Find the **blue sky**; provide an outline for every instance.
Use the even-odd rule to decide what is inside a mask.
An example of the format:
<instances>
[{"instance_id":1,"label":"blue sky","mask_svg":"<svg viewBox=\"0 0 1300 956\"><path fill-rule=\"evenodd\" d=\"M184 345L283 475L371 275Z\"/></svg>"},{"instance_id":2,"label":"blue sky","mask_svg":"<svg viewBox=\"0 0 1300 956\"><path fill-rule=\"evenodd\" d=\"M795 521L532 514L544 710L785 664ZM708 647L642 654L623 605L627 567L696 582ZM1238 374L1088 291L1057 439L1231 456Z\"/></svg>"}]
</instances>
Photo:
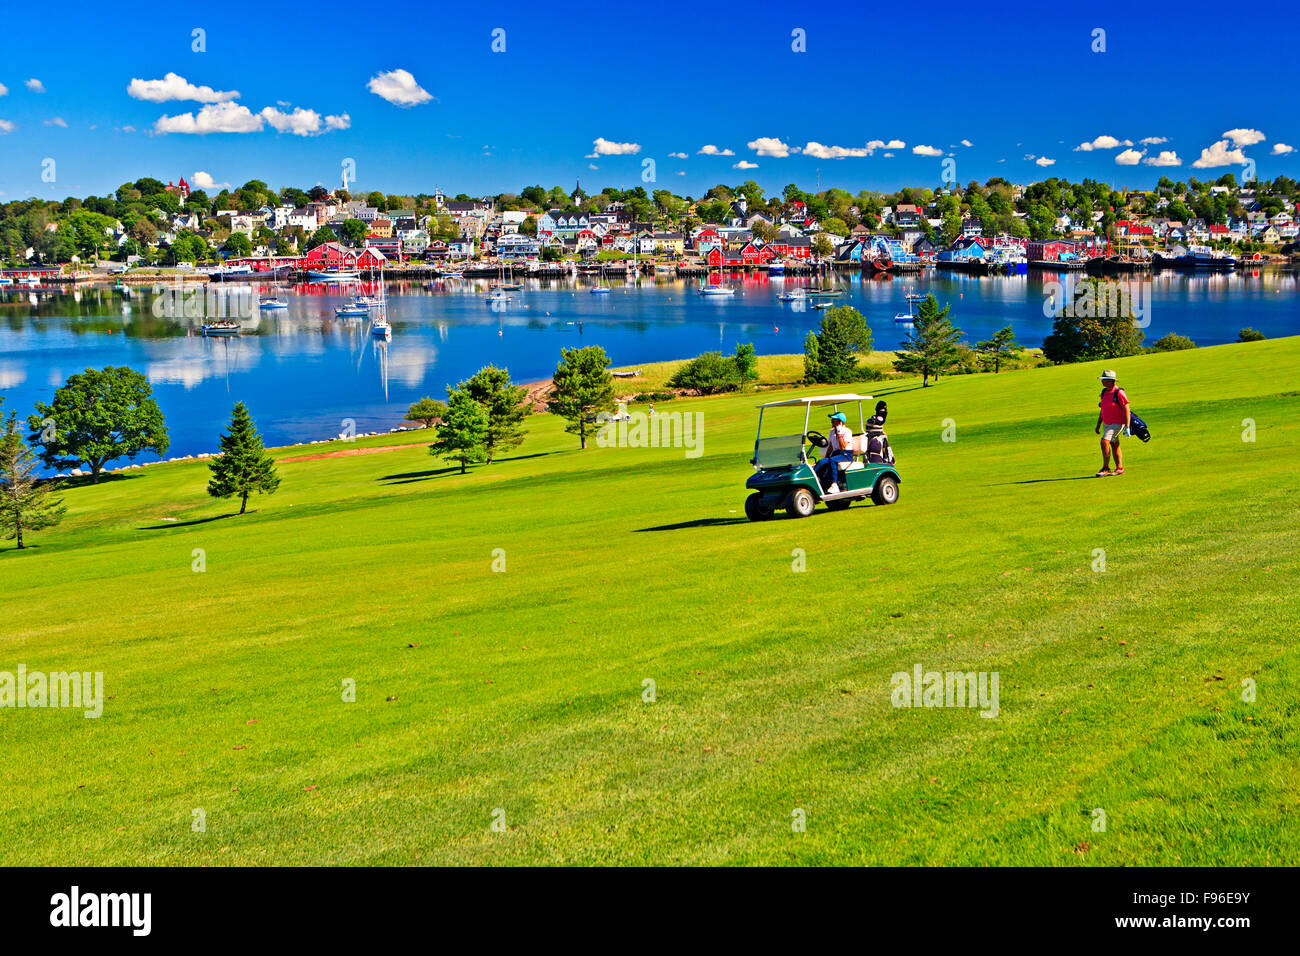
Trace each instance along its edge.
<instances>
[{"instance_id":1,"label":"blue sky","mask_svg":"<svg viewBox=\"0 0 1300 956\"><path fill-rule=\"evenodd\" d=\"M531 184L640 185L644 159L653 159L657 186L696 196L713 184L754 178L771 192L791 182L856 189L938 184L944 159L953 159L958 183L1001 175L1015 182L1089 176L1120 186L1151 185L1159 176L1216 178L1252 158L1259 176L1300 175L1300 118L1287 68L1300 33L1300 4L1262 3L1231 7L1192 0L1160 10L1134 3L945 5L836 3L427 3L272 5L234 1L195 12L177 4L19 6L6 12L6 56L0 67L0 199L103 193L146 174L165 180L202 171L216 184L262 179L275 186L338 184L344 160L354 160L357 188L400 192L499 192ZM144 100L127 93L131 80L160 81L171 72L226 99L206 106L260 132L161 133L160 117L201 117L199 100ZM372 77L406 70L429 99L406 107L368 90ZM296 120L321 132L296 136L287 126L295 108L315 111ZM1230 165L1193 169L1205 149L1231 160ZM1092 52L1096 29L1105 30L1105 52ZM496 29L504 30L505 53L491 50ZM194 52L194 29L203 29L205 51ZM269 107L285 130L277 133L262 111ZM794 52L796 30L803 31L805 52ZM706 144L732 155L701 155ZM41 179L53 159L53 184Z\"/></svg>"}]
</instances>

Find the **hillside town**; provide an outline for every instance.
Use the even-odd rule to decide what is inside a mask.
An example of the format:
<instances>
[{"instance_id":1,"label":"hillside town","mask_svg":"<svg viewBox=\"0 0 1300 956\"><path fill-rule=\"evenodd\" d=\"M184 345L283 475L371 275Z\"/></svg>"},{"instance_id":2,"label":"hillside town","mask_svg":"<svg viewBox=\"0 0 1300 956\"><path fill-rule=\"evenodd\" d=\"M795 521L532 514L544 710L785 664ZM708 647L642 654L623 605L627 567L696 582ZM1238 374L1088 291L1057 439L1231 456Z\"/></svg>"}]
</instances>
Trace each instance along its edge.
<instances>
[{"instance_id":1,"label":"hillside town","mask_svg":"<svg viewBox=\"0 0 1300 956\"><path fill-rule=\"evenodd\" d=\"M1074 268L1107 261L1118 268L1164 263L1225 264L1242 256L1261 262L1297 256L1299 184L1287 178L1239 184L1231 173L1214 182L1160 180L1155 189L1121 191L1088 179L1077 185L1056 179L1020 186L998 178L961 188L905 188L894 193L835 189L809 194L792 184L770 198L753 180L733 187L718 184L699 199L659 190L605 188L598 193L537 186L496 196L355 194L346 188L272 189L258 180L211 197L182 178L167 183L149 177L124 185L111 196L49 202L30 198L0 205L0 282L80 277L140 267L249 272L309 269L374 271L451 263L536 264L629 259L681 270L834 266L899 271L928 267L982 273L1015 272L1031 266Z\"/></svg>"}]
</instances>

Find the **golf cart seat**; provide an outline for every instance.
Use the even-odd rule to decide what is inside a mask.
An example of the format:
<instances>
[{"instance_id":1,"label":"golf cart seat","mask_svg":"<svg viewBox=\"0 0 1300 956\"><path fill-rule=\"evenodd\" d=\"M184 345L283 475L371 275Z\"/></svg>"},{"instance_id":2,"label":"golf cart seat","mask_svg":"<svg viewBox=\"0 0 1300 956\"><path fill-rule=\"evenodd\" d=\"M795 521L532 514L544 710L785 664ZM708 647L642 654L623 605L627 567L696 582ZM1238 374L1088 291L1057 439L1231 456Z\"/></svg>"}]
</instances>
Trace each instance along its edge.
<instances>
[{"instance_id":1,"label":"golf cart seat","mask_svg":"<svg viewBox=\"0 0 1300 956\"><path fill-rule=\"evenodd\" d=\"M857 460L840 464L840 470L845 472L849 471L862 469L864 466L862 462Z\"/></svg>"}]
</instances>

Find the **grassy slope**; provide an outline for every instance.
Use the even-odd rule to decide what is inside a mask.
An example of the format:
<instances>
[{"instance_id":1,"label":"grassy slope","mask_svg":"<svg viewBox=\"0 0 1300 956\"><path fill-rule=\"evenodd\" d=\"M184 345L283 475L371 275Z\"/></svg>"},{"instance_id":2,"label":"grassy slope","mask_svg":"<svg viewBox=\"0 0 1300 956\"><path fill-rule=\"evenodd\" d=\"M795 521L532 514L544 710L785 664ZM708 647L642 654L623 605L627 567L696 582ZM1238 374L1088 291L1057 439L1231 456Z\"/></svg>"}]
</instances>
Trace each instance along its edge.
<instances>
[{"instance_id":1,"label":"grassy slope","mask_svg":"<svg viewBox=\"0 0 1300 956\"><path fill-rule=\"evenodd\" d=\"M110 699L98 721L71 711L0 711L0 863L188 863L842 862L1116 864L1300 863L1295 779L1300 775L1297 486L1300 338L1114 361L1157 439L1131 448L1127 477L1075 482L1095 470L1095 365L945 379L935 388L884 382L904 484L899 505L751 525L740 512L755 419L752 396L671 403L706 416L705 457L655 449L578 449L549 416L537 417L519 457L459 477L414 445L407 451L281 465L282 491L245 517L201 521L238 510L205 497L202 463L160 466L68 493L69 517L26 552L0 551L0 670L104 670ZM927 669L998 670L1002 713L890 707L889 676L920 663ZM1240 701L1244 677L1258 681L1258 702ZM191 832L192 809L207 810L207 833ZM1257 421L1258 441L1239 440L1244 417ZM807 551L807 573L792 573L792 549ZM1108 571L1091 572L1093 549L1106 548ZM342 679L357 681L357 702L341 702ZM807 812L807 833L791 833L793 809ZM507 572L490 571L494 548L506 549ZM1093 833L1091 810L1106 810L1107 833ZM956 420L957 443L939 440L945 418ZM493 808L505 810L506 833L489 830ZM206 551L206 572L191 572L193 548ZM644 678L657 682L657 702L642 703Z\"/></svg>"}]
</instances>

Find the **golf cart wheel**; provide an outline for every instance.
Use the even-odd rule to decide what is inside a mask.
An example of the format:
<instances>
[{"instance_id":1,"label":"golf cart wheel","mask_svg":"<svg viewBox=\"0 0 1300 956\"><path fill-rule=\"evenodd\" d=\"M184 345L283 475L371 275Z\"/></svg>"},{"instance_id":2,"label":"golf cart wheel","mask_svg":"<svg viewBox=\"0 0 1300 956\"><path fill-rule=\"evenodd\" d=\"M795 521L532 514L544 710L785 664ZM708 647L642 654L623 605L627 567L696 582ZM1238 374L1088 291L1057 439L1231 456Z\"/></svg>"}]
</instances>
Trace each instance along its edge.
<instances>
[{"instance_id":1,"label":"golf cart wheel","mask_svg":"<svg viewBox=\"0 0 1300 956\"><path fill-rule=\"evenodd\" d=\"M744 505L745 514L749 520L754 521L768 520L773 517L774 511L773 507L765 501L762 494L755 492L746 498Z\"/></svg>"},{"instance_id":2,"label":"golf cart wheel","mask_svg":"<svg viewBox=\"0 0 1300 956\"><path fill-rule=\"evenodd\" d=\"M897 502L899 495L899 487L897 481L889 476L883 476L876 484L872 492L873 501L878 505L889 505Z\"/></svg>"},{"instance_id":3,"label":"golf cart wheel","mask_svg":"<svg viewBox=\"0 0 1300 956\"><path fill-rule=\"evenodd\" d=\"M848 509L852 502L851 498L842 499L825 502L827 509L834 511L840 511Z\"/></svg>"},{"instance_id":4,"label":"golf cart wheel","mask_svg":"<svg viewBox=\"0 0 1300 956\"><path fill-rule=\"evenodd\" d=\"M785 508L790 517L806 517L812 514L815 508L816 500L813 495L808 489L800 487L791 491L787 497Z\"/></svg>"}]
</instances>

